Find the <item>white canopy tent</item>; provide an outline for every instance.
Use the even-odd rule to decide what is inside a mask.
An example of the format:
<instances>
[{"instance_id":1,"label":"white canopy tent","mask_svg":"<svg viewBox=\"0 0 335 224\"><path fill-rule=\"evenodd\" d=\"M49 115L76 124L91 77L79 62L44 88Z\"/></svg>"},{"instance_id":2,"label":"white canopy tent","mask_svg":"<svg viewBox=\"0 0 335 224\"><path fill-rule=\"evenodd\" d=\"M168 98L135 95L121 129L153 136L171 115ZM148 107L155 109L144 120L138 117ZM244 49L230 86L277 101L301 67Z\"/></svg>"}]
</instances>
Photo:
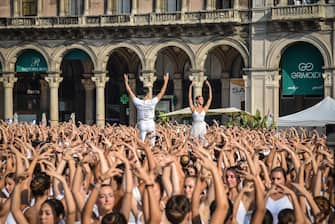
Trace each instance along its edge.
<instances>
[{"instance_id":1,"label":"white canopy tent","mask_svg":"<svg viewBox=\"0 0 335 224\"><path fill-rule=\"evenodd\" d=\"M279 127L292 126L299 126L303 127L310 126L320 127L324 126L328 124L335 124L335 100L328 96L327 97L322 100L322 101L315 105L302 111L289 115L281 117L279 117L277 121L277 126Z\"/></svg>"}]
</instances>

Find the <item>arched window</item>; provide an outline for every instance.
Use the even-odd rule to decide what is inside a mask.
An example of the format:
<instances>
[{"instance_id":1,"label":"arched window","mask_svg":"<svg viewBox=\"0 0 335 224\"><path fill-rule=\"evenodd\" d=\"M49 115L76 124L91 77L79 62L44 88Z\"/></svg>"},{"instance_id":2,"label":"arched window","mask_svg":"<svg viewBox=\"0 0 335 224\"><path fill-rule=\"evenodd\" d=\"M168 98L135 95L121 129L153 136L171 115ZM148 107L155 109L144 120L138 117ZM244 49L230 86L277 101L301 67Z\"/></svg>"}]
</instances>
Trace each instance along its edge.
<instances>
[{"instance_id":1,"label":"arched window","mask_svg":"<svg viewBox=\"0 0 335 224\"><path fill-rule=\"evenodd\" d=\"M25 16L36 16L37 14L37 0L23 0L22 3L22 15Z\"/></svg>"}]
</instances>

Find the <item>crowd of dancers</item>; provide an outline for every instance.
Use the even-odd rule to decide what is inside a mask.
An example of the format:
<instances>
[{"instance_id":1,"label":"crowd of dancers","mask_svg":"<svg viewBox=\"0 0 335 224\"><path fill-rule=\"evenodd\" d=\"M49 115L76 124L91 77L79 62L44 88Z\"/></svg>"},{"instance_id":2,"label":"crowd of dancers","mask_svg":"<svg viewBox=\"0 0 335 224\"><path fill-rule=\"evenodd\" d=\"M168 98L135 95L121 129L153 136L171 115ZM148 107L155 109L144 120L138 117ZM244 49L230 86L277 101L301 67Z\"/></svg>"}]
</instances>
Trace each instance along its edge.
<instances>
[{"instance_id":1,"label":"crowd of dancers","mask_svg":"<svg viewBox=\"0 0 335 224\"><path fill-rule=\"evenodd\" d=\"M205 122L205 115L212 101L212 89L208 81L204 82L209 90L209 97L205 103L203 97L192 95L194 81L189 88L189 104L193 120L192 126L172 124L157 125L154 120L156 105L163 96L168 84L169 74L165 74L163 88L157 96L152 97L150 91L146 91L143 99L139 99L129 87L127 74L124 76L125 86L137 110L138 126L107 125L103 128L81 124L77 126L72 122L62 123L53 127L24 123L10 123L0 122L0 156L1 160L0 195L0 223L39 224L90 223L115 224L133 223L168 224L186 223L203 224L210 223L251 224L307 224L311 223L333 224L335 219L334 151L327 146L326 138L315 131L297 130L293 128L283 130L251 129L214 125L209 127Z\"/></svg>"}]
</instances>

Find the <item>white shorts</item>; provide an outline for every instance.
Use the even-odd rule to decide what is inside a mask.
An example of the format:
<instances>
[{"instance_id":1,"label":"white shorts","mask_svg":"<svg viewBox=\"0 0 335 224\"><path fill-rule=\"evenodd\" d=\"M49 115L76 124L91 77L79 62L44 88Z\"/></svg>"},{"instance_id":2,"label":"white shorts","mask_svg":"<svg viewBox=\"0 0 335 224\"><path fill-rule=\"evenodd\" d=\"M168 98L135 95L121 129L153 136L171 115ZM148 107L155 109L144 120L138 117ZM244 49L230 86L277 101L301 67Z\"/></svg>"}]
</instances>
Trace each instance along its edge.
<instances>
[{"instance_id":1,"label":"white shorts","mask_svg":"<svg viewBox=\"0 0 335 224\"><path fill-rule=\"evenodd\" d=\"M142 120L138 122L138 127L140 131L141 140L144 141L146 137L146 136L148 133L152 134L153 137L155 134L155 122L152 120Z\"/></svg>"}]
</instances>

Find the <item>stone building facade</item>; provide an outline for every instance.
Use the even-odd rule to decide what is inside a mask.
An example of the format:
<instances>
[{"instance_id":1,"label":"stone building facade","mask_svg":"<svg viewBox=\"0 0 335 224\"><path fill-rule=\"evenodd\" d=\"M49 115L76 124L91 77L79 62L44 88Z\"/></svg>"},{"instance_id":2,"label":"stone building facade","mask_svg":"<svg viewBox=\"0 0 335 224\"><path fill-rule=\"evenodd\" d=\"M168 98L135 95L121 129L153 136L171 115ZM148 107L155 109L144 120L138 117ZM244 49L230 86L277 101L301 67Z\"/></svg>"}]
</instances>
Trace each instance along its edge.
<instances>
[{"instance_id":1,"label":"stone building facade","mask_svg":"<svg viewBox=\"0 0 335 224\"><path fill-rule=\"evenodd\" d=\"M304 0L285 1L261 0L250 1L242 0L110 0L1 0L0 5L0 111L0 118L7 119L17 113L22 120L40 119L42 113L46 113L51 125L68 119L71 113L75 113L76 119L84 123L95 123L103 127L106 121L135 124L136 116L134 106L129 102L122 79L124 73L129 74L131 85L138 95L142 94L142 86L149 86L155 95L162 85L163 74L169 71L171 78L166 96L161 106L162 110L173 110L180 109L188 105L187 91L191 80L197 81L193 94L207 96L207 89L203 87L203 81L207 79L211 82L214 90L213 108L234 106L255 113L258 109L262 114L273 113L275 117L295 112L318 102L325 96L335 97L335 7L333 0L315 2Z\"/></svg>"}]
</instances>

